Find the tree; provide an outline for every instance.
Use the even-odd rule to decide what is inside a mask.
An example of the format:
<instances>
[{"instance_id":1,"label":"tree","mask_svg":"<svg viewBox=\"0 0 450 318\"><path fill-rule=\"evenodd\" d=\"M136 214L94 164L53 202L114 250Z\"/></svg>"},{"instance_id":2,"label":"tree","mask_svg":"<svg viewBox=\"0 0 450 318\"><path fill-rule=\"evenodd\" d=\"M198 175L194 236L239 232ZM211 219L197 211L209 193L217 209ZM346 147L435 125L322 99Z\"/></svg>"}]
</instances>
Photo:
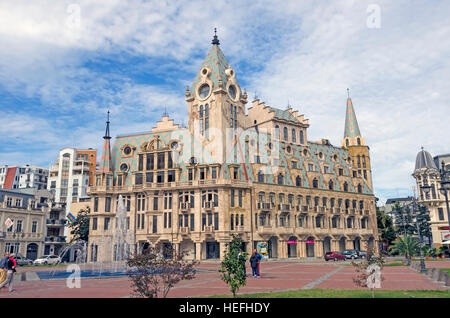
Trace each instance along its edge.
<instances>
[{"instance_id":1,"label":"tree","mask_svg":"<svg viewBox=\"0 0 450 318\"><path fill-rule=\"evenodd\" d=\"M432 233L430 221L430 216L428 211L426 207L419 205L418 208L418 212L416 217L416 221L418 225L420 233L416 233L421 237L427 237L430 248L432 247Z\"/></svg>"},{"instance_id":2,"label":"tree","mask_svg":"<svg viewBox=\"0 0 450 318\"><path fill-rule=\"evenodd\" d=\"M386 246L389 246L396 238L396 231L395 231L393 222L392 217L383 212L377 207L376 209L377 221L377 225L379 232L381 240L386 243Z\"/></svg>"},{"instance_id":3,"label":"tree","mask_svg":"<svg viewBox=\"0 0 450 318\"><path fill-rule=\"evenodd\" d=\"M381 283L384 279L381 275L381 271L384 265L385 261L384 257L382 253L376 254L375 248L372 246L366 246L367 253L367 257L361 262L357 263L353 261L352 264L355 267L357 275L353 280L353 281L357 286L362 287L370 288L372 292L372 298L376 297L375 296L374 291L375 288L381 288Z\"/></svg>"},{"instance_id":4,"label":"tree","mask_svg":"<svg viewBox=\"0 0 450 318\"><path fill-rule=\"evenodd\" d=\"M405 237L400 236L394 243L394 245L390 247L391 254L395 254L404 255L406 258L409 265L411 256L413 256L417 255L420 251L420 246L419 242L417 238L410 235L409 235Z\"/></svg>"},{"instance_id":5,"label":"tree","mask_svg":"<svg viewBox=\"0 0 450 318\"><path fill-rule=\"evenodd\" d=\"M71 234L73 235L71 240L69 243L80 241L88 241L89 233L89 220L90 208L86 206L86 209L82 209L78 212L76 220L76 222L69 225L69 227L71 230Z\"/></svg>"},{"instance_id":6,"label":"tree","mask_svg":"<svg viewBox=\"0 0 450 318\"><path fill-rule=\"evenodd\" d=\"M417 232L411 212L409 206L400 206L397 201L392 210L395 216L395 228L397 236L402 235L407 235L407 236L415 234Z\"/></svg>"},{"instance_id":7,"label":"tree","mask_svg":"<svg viewBox=\"0 0 450 318\"><path fill-rule=\"evenodd\" d=\"M134 296L152 298L157 298L160 294L164 299L170 290L181 280L191 280L195 278L195 267L197 264L196 260L189 261L185 259L188 252L175 252L172 246L164 246L164 252L157 246L155 247L150 247L142 254L138 254L133 256L127 261L127 265L131 268L128 273L133 288ZM169 258L163 255L173 255Z\"/></svg>"},{"instance_id":8,"label":"tree","mask_svg":"<svg viewBox=\"0 0 450 318\"><path fill-rule=\"evenodd\" d=\"M231 243L226 243L226 252L224 256L224 259L221 263L221 268L219 271L221 274L221 278L226 284L230 286L233 297L236 297L237 292L241 287L246 285L246 281L245 264L247 259L248 253L241 251L242 243L241 238L237 235L233 235Z\"/></svg>"}]
</instances>

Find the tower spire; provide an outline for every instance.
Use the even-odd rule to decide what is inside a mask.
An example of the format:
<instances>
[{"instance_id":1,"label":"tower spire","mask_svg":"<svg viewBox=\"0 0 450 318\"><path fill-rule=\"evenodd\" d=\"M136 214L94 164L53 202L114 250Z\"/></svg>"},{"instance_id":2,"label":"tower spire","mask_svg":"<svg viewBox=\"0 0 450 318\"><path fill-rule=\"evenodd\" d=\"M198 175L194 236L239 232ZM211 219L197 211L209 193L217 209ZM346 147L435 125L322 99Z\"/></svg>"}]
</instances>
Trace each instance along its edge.
<instances>
[{"instance_id":1,"label":"tower spire","mask_svg":"<svg viewBox=\"0 0 450 318\"><path fill-rule=\"evenodd\" d=\"M110 112L108 109L107 116L106 127L105 136L102 138L107 139L111 139L110 135L110 131L109 124L110 124L109 117Z\"/></svg>"},{"instance_id":2,"label":"tower spire","mask_svg":"<svg viewBox=\"0 0 450 318\"><path fill-rule=\"evenodd\" d=\"M363 145L364 142L362 137L360 131L352 101L349 95L349 89L347 88L348 97L347 99L346 112L345 127L343 144L344 146Z\"/></svg>"},{"instance_id":3,"label":"tower spire","mask_svg":"<svg viewBox=\"0 0 450 318\"><path fill-rule=\"evenodd\" d=\"M111 139L110 134L110 130L109 126L110 122L109 115L110 113L108 109L107 116L106 127L105 136L103 137L104 141L104 142L101 159L99 167L99 172L112 172L112 163L111 158L112 158L111 154L110 139Z\"/></svg>"},{"instance_id":4,"label":"tower spire","mask_svg":"<svg viewBox=\"0 0 450 318\"><path fill-rule=\"evenodd\" d=\"M217 31L215 27L214 29L214 36L212 42L213 45L220 45L220 43L218 39L216 31Z\"/></svg>"}]
</instances>

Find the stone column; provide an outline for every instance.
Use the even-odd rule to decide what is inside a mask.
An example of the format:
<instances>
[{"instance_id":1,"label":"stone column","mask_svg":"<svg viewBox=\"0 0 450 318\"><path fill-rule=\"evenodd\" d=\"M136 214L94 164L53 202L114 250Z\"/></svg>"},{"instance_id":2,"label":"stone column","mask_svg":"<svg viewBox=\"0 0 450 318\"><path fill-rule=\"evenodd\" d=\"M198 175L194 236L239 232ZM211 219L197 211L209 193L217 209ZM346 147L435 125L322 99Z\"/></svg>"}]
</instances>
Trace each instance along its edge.
<instances>
[{"instance_id":1,"label":"stone column","mask_svg":"<svg viewBox=\"0 0 450 318\"><path fill-rule=\"evenodd\" d=\"M277 254L278 258L287 258L287 241L285 240L279 240L278 243L278 252Z\"/></svg>"},{"instance_id":2,"label":"stone column","mask_svg":"<svg viewBox=\"0 0 450 318\"><path fill-rule=\"evenodd\" d=\"M220 260L223 260L224 258L224 256L226 252L226 248L225 244L227 243L224 242L219 242L219 247L220 253L219 251Z\"/></svg>"}]
</instances>

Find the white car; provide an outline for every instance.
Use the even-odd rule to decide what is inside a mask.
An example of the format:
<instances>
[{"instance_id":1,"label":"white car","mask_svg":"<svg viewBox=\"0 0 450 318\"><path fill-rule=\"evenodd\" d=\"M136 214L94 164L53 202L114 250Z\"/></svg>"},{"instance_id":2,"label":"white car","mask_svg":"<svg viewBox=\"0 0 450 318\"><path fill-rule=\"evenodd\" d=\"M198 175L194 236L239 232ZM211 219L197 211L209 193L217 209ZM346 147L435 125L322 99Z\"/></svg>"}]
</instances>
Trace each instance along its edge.
<instances>
[{"instance_id":1,"label":"white car","mask_svg":"<svg viewBox=\"0 0 450 318\"><path fill-rule=\"evenodd\" d=\"M46 264L44 265L51 264L56 264L60 262L61 262L61 258L59 256L53 255L45 255L40 258L36 259L33 263L33 265L39 265Z\"/></svg>"}]
</instances>

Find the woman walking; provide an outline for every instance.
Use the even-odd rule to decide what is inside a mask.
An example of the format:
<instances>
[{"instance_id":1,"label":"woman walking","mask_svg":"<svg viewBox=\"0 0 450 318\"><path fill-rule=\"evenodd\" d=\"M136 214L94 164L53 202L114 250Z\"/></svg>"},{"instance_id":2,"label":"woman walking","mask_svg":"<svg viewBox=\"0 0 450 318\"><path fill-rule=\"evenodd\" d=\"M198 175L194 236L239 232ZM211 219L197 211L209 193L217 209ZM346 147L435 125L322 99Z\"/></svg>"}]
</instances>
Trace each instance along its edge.
<instances>
[{"instance_id":1,"label":"woman walking","mask_svg":"<svg viewBox=\"0 0 450 318\"><path fill-rule=\"evenodd\" d=\"M258 268L257 270L259 260L256 252L254 250L252 254L252 255L249 261L252 269L252 276L258 278Z\"/></svg>"},{"instance_id":2,"label":"woman walking","mask_svg":"<svg viewBox=\"0 0 450 318\"><path fill-rule=\"evenodd\" d=\"M13 286L13 282L14 274L16 271L16 262L14 259L14 254L12 254L9 258L7 264L7 277L5 281L1 284L0 285L0 289L8 285L9 289L9 293L10 292L14 291Z\"/></svg>"}]
</instances>

